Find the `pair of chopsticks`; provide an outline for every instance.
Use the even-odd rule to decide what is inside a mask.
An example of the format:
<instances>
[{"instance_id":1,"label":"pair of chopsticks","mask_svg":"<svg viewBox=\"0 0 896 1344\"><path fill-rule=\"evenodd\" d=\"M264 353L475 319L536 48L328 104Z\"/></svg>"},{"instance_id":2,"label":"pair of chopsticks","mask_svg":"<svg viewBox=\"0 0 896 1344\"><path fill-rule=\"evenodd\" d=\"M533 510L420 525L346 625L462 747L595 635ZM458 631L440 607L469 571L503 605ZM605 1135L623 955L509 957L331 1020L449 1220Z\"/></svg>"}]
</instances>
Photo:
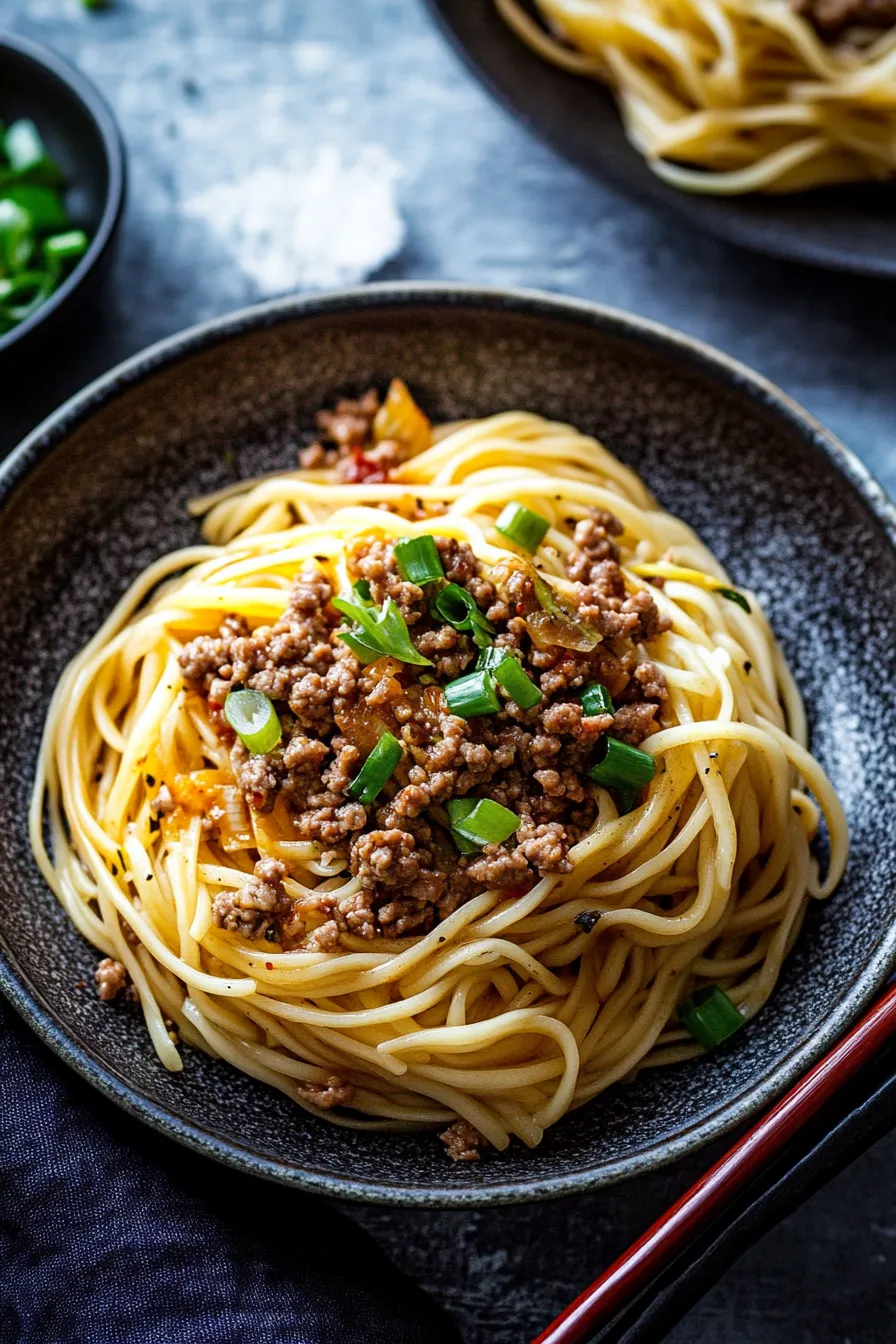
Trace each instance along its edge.
<instances>
[{"instance_id":1,"label":"pair of chopsticks","mask_svg":"<svg viewBox=\"0 0 896 1344\"><path fill-rule=\"evenodd\" d=\"M539 1336L532 1344L585 1344L620 1316L700 1237L755 1177L780 1155L783 1148L875 1055L896 1032L896 984L888 990L847 1035L662 1216Z\"/></svg>"}]
</instances>

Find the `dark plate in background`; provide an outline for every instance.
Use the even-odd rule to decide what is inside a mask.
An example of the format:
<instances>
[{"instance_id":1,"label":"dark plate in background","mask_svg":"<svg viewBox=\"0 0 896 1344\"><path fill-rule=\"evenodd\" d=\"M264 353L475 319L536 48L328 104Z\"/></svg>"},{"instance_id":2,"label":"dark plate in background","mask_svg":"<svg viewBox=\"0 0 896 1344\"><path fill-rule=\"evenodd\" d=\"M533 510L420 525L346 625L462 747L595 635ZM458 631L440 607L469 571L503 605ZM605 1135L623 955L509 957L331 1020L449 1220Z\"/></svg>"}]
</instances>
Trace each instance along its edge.
<instances>
[{"instance_id":1,"label":"dark plate in background","mask_svg":"<svg viewBox=\"0 0 896 1344\"><path fill-rule=\"evenodd\" d=\"M778 257L843 271L880 276L896 276L896 188L866 184L786 196L709 197L680 191L658 179L628 141L612 95L595 80L567 73L538 57L506 26L490 0L426 0L462 57L487 88L538 137L585 171L624 192L676 212L690 224L737 245Z\"/></svg>"},{"instance_id":2,"label":"dark plate in background","mask_svg":"<svg viewBox=\"0 0 896 1344\"><path fill-rule=\"evenodd\" d=\"M896 737L895 513L859 463L781 393L742 367L682 336L609 310L539 295L433 286L373 287L340 295L277 301L194 329L151 348L92 385L48 420L1 466L0 679L9 692L0 699L0 985L45 1041L101 1090L160 1130L232 1165L319 1192L397 1203L474 1204L540 1198L592 1188L667 1163L738 1124L777 1095L827 1049L879 986L896 960L896 755L884 746ZM641 472L666 506L696 526L739 582L761 592L808 704L815 749L845 804L853 847L844 883L829 903L813 908L773 1001L727 1050L674 1069L650 1070L562 1120L534 1153L518 1144L476 1165L452 1165L430 1134L386 1136L334 1128L225 1064L186 1049L184 1073L169 1076L157 1061L135 1008L99 1003L90 982L97 955L71 927L35 868L27 840L26 807L46 704L63 665L94 631L128 582L156 557L199 536L183 505L189 496L258 472L295 464L296 435L336 393L384 383L395 373L404 377L435 419L465 418L521 406L580 425Z\"/></svg>"},{"instance_id":3,"label":"dark plate in background","mask_svg":"<svg viewBox=\"0 0 896 1344\"><path fill-rule=\"evenodd\" d=\"M0 32L0 122L7 125L20 117L34 120L51 156L62 170L66 184L66 205L74 227L83 228L91 241L88 250L50 298L30 317L0 338L0 357L14 349L17 355L65 312L89 289L109 258L123 210L125 195L125 158L123 144L114 117L99 92L81 72L48 49L19 36Z\"/></svg>"}]
</instances>

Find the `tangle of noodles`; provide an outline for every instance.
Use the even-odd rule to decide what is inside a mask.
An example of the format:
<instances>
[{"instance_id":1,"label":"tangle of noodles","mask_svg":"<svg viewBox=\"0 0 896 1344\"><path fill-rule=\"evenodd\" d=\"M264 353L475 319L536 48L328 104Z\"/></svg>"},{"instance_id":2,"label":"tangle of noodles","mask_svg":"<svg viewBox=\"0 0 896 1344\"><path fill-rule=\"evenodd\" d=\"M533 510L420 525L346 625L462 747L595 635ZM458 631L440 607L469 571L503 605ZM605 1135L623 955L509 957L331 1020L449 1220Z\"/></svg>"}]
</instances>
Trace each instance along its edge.
<instances>
[{"instance_id":1,"label":"tangle of noodles","mask_svg":"<svg viewBox=\"0 0 896 1344\"><path fill-rule=\"evenodd\" d=\"M752 192L793 192L834 184L891 178L896 170L896 27L882 34L853 29L832 43L824 42L810 22L783 0L533 0L544 26L530 13L525 0L493 0L513 31L541 56L566 70L599 79L615 90L629 138L656 174L675 186L693 192L728 195Z\"/></svg>"},{"instance_id":2,"label":"tangle of noodles","mask_svg":"<svg viewBox=\"0 0 896 1344\"><path fill-rule=\"evenodd\" d=\"M327 466L245 483L194 505L205 517L205 544L167 555L142 574L61 678L48 713L31 812L31 839L41 870L80 932L106 957L122 962L133 982L154 1047L166 1068L181 1070L180 1039L274 1086L308 1109L334 1078L353 1087L351 1106L324 1112L333 1123L380 1129L441 1125L462 1117L499 1150L515 1135L533 1147L549 1125L640 1068L688 1059L703 1052L676 1017L676 1006L699 986L718 985L747 1020L768 1000L812 898L827 897L842 874L848 845L843 812L823 771L809 752L800 698L765 617L751 595L749 612L717 591L728 580L715 558L684 523L659 508L638 477L591 437L521 410L441 428L385 482L342 484ZM224 788L237 815L226 844L187 806L155 820L149 803L162 784L183 796L183 779L230 779L228 754L203 698L185 684L177 658L185 642L237 612L253 628L283 612L291 579L310 560L347 592L346 547L354 538L433 534L468 542L485 574L516 551L495 528L496 517L507 501L519 501L551 522L536 559L557 596L573 592L564 568L575 523L600 508L621 520L620 559L629 592L649 592L672 626L650 642L649 654L669 684L661 726L641 744L658 768L634 810L620 816L612 792L586 781L597 803L592 826L570 851L571 871L547 874L524 892L482 889L423 934L394 938L343 933L338 951L285 949L221 929L211 916L217 894L241 887L261 853L284 860L290 897L326 892L339 900L359 890L344 858L291 836L282 813L256 814ZM824 815L831 855L823 880L810 847Z\"/></svg>"}]
</instances>

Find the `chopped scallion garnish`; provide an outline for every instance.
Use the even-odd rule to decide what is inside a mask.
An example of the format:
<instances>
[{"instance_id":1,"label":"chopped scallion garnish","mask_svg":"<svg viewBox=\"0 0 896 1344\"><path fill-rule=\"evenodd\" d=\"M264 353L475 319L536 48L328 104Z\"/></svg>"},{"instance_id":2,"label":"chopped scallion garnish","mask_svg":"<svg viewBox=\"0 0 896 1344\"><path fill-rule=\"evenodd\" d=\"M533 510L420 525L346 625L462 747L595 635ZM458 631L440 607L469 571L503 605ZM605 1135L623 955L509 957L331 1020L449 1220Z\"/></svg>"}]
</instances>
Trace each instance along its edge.
<instances>
[{"instance_id":1,"label":"chopped scallion garnish","mask_svg":"<svg viewBox=\"0 0 896 1344\"><path fill-rule=\"evenodd\" d=\"M347 792L365 806L374 801L392 774L402 757L403 749L400 743L390 731L384 731L357 775L348 785Z\"/></svg>"},{"instance_id":2,"label":"chopped scallion garnish","mask_svg":"<svg viewBox=\"0 0 896 1344\"><path fill-rule=\"evenodd\" d=\"M605 787L621 790L640 789L652 780L656 771L656 760L646 752L605 735L598 744L598 757L596 762L588 771L588 777Z\"/></svg>"},{"instance_id":3,"label":"chopped scallion garnish","mask_svg":"<svg viewBox=\"0 0 896 1344\"><path fill-rule=\"evenodd\" d=\"M612 699L607 688L601 683L596 681L587 684L582 692L581 699L584 715L590 717L605 714L613 714L614 710Z\"/></svg>"},{"instance_id":4,"label":"chopped scallion garnish","mask_svg":"<svg viewBox=\"0 0 896 1344\"><path fill-rule=\"evenodd\" d=\"M87 235L81 230L69 230L62 233L55 234L45 239L43 246L45 258L49 264L57 264L77 260L86 252L88 245Z\"/></svg>"},{"instance_id":5,"label":"chopped scallion garnish","mask_svg":"<svg viewBox=\"0 0 896 1344\"><path fill-rule=\"evenodd\" d=\"M457 834L479 846L490 844L501 844L517 831L521 819L513 812L491 799L482 799L477 802L467 815L458 819L453 825L453 829Z\"/></svg>"},{"instance_id":6,"label":"chopped scallion garnish","mask_svg":"<svg viewBox=\"0 0 896 1344\"><path fill-rule=\"evenodd\" d=\"M724 991L717 985L703 986L678 1006L678 1017L684 1027L705 1049L711 1049L729 1038L743 1025L744 1019L736 1006Z\"/></svg>"},{"instance_id":7,"label":"chopped scallion garnish","mask_svg":"<svg viewBox=\"0 0 896 1344\"><path fill-rule=\"evenodd\" d=\"M431 666L431 661L419 653L413 645L403 616L392 598L388 598L382 608L368 606L342 598L336 598L331 601L337 611L355 621L361 630L346 632L340 631L339 636L363 662L375 661L377 657L392 656L405 663L423 666Z\"/></svg>"},{"instance_id":8,"label":"chopped scallion garnish","mask_svg":"<svg viewBox=\"0 0 896 1344\"><path fill-rule=\"evenodd\" d=\"M716 594L734 603L743 609L747 614L751 614L751 607L747 598L737 590L726 586L720 586L714 589Z\"/></svg>"},{"instance_id":9,"label":"chopped scallion garnish","mask_svg":"<svg viewBox=\"0 0 896 1344\"><path fill-rule=\"evenodd\" d=\"M357 597L363 602L368 604L372 604L372 595L370 582L366 578L362 578L355 581L352 586Z\"/></svg>"},{"instance_id":10,"label":"chopped scallion garnish","mask_svg":"<svg viewBox=\"0 0 896 1344\"><path fill-rule=\"evenodd\" d=\"M496 529L510 541L532 554L536 552L550 525L546 519L517 502L511 502L504 507L496 522Z\"/></svg>"},{"instance_id":11,"label":"chopped scallion garnish","mask_svg":"<svg viewBox=\"0 0 896 1344\"><path fill-rule=\"evenodd\" d=\"M451 828L452 838L459 852L463 854L468 854L477 852L480 846L459 833L455 828L457 823L466 819L476 806L478 801L476 798L460 797L449 799L445 806Z\"/></svg>"},{"instance_id":12,"label":"chopped scallion garnish","mask_svg":"<svg viewBox=\"0 0 896 1344\"><path fill-rule=\"evenodd\" d=\"M507 652L491 673L494 678L512 700L523 710L528 710L539 704L544 698L543 694L512 655Z\"/></svg>"},{"instance_id":13,"label":"chopped scallion garnish","mask_svg":"<svg viewBox=\"0 0 896 1344\"><path fill-rule=\"evenodd\" d=\"M281 725L273 703L267 696L257 690L245 689L228 693L225 698L223 710L224 718L237 735L245 747L253 754L265 754L273 750L280 741L282 733Z\"/></svg>"},{"instance_id":14,"label":"chopped scallion garnish","mask_svg":"<svg viewBox=\"0 0 896 1344\"><path fill-rule=\"evenodd\" d=\"M432 536L423 535L410 538L403 538L394 544L394 556L400 573L403 579L418 586L444 579L444 571L436 544Z\"/></svg>"},{"instance_id":15,"label":"chopped scallion garnish","mask_svg":"<svg viewBox=\"0 0 896 1344\"><path fill-rule=\"evenodd\" d=\"M47 301L90 245L85 231L71 227L64 199L62 173L48 154L36 125L28 119L19 119L4 130L0 123L0 337L28 318Z\"/></svg>"},{"instance_id":16,"label":"chopped scallion garnish","mask_svg":"<svg viewBox=\"0 0 896 1344\"><path fill-rule=\"evenodd\" d=\"M472 596L466 589L455 583L448 583L434 598L431 604L431 612L435 617L440 618L460 631L469 632L477 646L482 648L488 645L495 629L480 609Z\"/></svg>"},{"instance_id":17,"label":"chopped scallion garnish","mask_svg":"<svg viewBox=\"0 0 896 1344\"><path fill-rule=\"evenodd\" d=\"M496 713L500 710L500 702L497 695L493 675L487 671L481 670L472 672L445 685L444 694L452 713L465 719Z\"/></svg>"}]
</instances>

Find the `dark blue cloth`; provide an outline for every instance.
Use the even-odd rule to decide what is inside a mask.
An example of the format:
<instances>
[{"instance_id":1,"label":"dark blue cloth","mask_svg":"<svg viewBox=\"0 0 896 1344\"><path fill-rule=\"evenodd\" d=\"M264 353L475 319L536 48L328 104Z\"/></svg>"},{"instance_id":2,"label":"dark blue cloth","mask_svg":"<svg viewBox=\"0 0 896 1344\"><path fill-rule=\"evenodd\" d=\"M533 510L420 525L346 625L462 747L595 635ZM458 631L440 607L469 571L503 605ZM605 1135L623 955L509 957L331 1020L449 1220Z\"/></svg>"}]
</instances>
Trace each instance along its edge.
<instances>
[{"instance_id":1,"label":"dark blue cloth","mask_svg":"<svg viewBox=\"0 0 896 1344\"><path fill-rule=\"evenodd\" d=\"M5 1004L0 1004L0 1342L19 1344L457 1344L458 1335L441 1310L385 1260L367 1234L327 1203L235 1173L179 1148L114 1107L58 1062Z\"/></svg>"}]
</instances>

